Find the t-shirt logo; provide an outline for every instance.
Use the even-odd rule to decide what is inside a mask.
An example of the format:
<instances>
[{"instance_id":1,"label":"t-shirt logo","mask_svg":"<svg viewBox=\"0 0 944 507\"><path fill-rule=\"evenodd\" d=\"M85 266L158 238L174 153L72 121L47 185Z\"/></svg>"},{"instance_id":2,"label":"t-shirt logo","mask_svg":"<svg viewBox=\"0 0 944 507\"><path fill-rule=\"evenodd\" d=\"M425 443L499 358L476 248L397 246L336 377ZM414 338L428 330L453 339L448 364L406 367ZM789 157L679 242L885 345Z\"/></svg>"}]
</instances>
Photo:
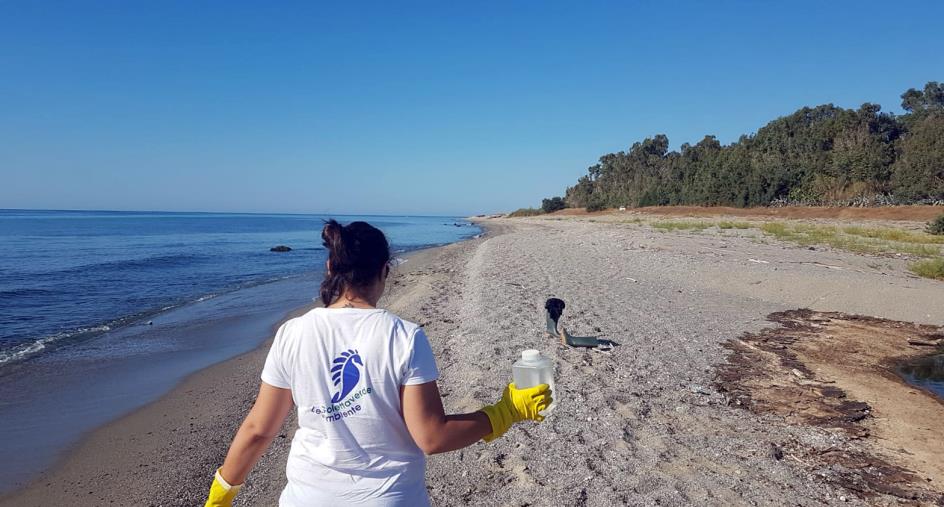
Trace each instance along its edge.
<instances>
[{"instance_id":1,"label":"t-shirt logo","mask_svg":"<svg viewBox=\"0 0 944 507\"><path fill-rule=\"evenodd\" d=\"M363 366L363 362L357 350L351 349L341 353L337 358L332 361L333 366L330 371L332 375L332 380L334 384L339 390L334 395L331 400L332 403L337 403L344 399L354 388L360 382L360 370Z\"/></svg>"}]
</instances>

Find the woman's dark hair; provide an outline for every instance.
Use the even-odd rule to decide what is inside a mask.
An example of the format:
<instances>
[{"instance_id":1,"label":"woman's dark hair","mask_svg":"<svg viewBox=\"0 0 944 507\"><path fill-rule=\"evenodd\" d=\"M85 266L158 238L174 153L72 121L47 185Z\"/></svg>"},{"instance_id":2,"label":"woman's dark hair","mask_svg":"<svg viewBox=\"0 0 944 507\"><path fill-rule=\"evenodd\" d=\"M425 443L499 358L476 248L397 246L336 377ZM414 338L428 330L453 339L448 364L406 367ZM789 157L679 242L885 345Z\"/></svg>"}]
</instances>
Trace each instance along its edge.
<instances>
[{"instance_id":1,"label":"woman's dark hair","mask_svg":"<svg viewBox=\"0 0 944 507\"><path fill-rule=\"evenodd\" d=\"M327 250L330 269L326 271L325 276L320 288L320 297L327 307L348 288L360 288L369 286L379 278L390 259L389 244L383 232L363 221L355 221L344 227L332 218L326 222L321 234L324 246Z\"/></svg>"}]
</instances>

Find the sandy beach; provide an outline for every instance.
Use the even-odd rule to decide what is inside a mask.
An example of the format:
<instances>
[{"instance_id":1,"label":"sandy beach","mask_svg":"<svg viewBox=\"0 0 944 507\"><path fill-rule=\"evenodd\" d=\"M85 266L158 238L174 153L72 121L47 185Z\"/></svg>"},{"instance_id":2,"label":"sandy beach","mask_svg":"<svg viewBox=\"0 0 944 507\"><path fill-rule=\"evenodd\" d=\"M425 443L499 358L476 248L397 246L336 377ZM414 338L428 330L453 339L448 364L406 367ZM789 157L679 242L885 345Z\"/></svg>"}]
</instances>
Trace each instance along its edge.
<instances>
[{"instance_id":1,"label":"sandy beach","mask_svg":"<svg viewBox=\"0 0 944 507\"><path fill-rule=\"evenodd\" d=\"M779 242L760 242L738 231L713 233L660 232L642 223L602 223L573 217L565 219L486 219L486 236L416 253L393 276L381 305L426 327L441 371L440 386L448 412L471 411L496 400L521 349L538 348L557 363L557 408L543 424L523 423L495 442L428 458L427 486L434 505L865 505L934 504L944 501L944 466L935 452L944 410L941 401L890 376L889 354L905 357L927 353L927 347L908 344L915 336L935 341L944 322L944 283L910 275L905 260L802 247ZM0 501L0 505L201 505L213 471L253 400L267 345L195 374L158 401L91 433L52 470L28 487ZM236 505L275 505L284 483L283 471L295 421L291 416L279 437L249 477ZM621 344L609 353L565 348L544 333L543 303L551 295L567 301L562 323L572 334L604 337ZM837 420L811 417L805 396L841 400L818 410L836 410ZM748 370L731 366L740 347L741 358L751 365L766 357L769 366L757 375L730 375ZM798 409L784 409L776 383L795 387ZM856 403L861 417L839 417L855 408L842 403ZM884 336L881 348L869 345L869 335ZM778 321L771 314L809 309ZM907 432L895 418L912 418ZM842 356L823 353L841 344ZM914 409L903 415L898 409L903 403Z\"/></svg>"}]
</instances>

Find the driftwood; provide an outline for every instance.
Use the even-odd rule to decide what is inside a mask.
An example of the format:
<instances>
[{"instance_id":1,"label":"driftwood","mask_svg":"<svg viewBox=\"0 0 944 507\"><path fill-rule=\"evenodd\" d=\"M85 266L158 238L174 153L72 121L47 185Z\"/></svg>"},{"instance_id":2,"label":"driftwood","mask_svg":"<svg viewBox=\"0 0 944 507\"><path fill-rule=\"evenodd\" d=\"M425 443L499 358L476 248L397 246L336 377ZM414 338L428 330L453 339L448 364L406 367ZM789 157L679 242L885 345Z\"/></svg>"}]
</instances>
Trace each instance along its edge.
<instances>
[{"instance_id":1,"label":"driftwood","mask_svg":"<svg viewBox=\"0 0 944 507\"><path fill-rule=\"evenodd\" d=\"M908 342L910 345L935 347L941 345L941 340L935 341L928 341L916 339L909 339Z\"/></svg>"}]
</instances>

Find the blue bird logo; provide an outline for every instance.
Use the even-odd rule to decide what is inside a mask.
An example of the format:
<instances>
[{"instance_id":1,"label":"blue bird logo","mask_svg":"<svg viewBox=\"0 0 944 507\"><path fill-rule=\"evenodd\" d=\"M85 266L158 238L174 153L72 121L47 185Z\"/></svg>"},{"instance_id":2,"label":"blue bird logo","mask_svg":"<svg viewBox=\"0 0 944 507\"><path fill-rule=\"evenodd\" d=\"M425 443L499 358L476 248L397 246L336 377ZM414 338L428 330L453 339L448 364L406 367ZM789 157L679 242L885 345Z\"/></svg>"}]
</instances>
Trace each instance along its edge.
<instances>
[{"instance_id":1,"label":"blue bird logo","mask_svg":"<svg viewBox=\"0 0 944 507\"><path fill-rule=\"evenodd\" d=\"M351 349L341 353L334 361L331 369L332 379L335 386L339 387L339 391L331 398L331 403L337 403L345 398L353 389L358 383L360 379L360 370L358 366L363 367L362 359L357 350Z\"/></svg>"}]
</instances>

